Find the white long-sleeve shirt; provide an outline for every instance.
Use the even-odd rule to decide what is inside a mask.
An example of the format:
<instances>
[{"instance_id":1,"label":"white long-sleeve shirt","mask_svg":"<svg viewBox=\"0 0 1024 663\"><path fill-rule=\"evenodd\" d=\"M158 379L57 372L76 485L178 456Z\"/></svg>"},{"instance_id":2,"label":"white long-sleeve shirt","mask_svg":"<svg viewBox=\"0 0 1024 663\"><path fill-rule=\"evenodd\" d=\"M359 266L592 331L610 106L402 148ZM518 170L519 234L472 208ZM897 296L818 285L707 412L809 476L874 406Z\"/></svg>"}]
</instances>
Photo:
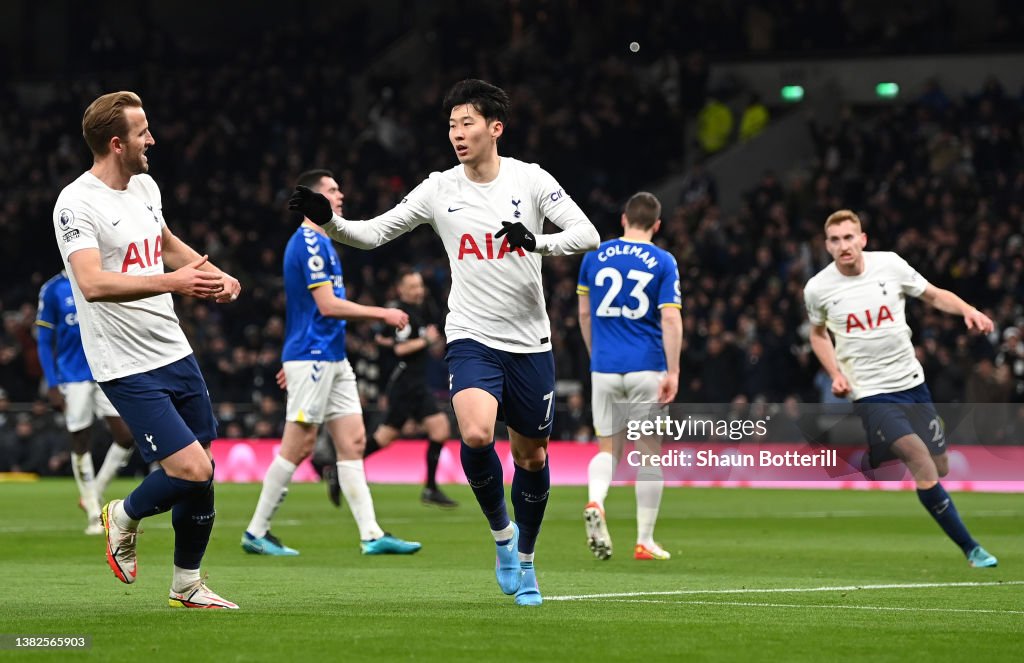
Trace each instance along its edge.
<instances>
[{"instance_id":1,"label":"white long-sleeve shirt","mask_svg":"<svg viewBox=\"0 0 1024 663\"><path fill-rule=\"evenodd\" d=\"M443 172L434 172L393 209L367 221L352 221L336 216L323 227L338 242L364 249L375 248L424 223L429 223L443 242L451 263L452 281L445 332L449 342L469 338L495 349L525 354L550 350L550 331L541 278L541 256L578 254L597 248L601 238L590 220L551 175L538 166L503 156L497 178L483 185L469 180L461 164ZM538 238L536 252L510 249L505 237L493 238L504 222L520 222ZM563 231L547 235L541 234L545 217Z\"/></svg>"}]
</instances>

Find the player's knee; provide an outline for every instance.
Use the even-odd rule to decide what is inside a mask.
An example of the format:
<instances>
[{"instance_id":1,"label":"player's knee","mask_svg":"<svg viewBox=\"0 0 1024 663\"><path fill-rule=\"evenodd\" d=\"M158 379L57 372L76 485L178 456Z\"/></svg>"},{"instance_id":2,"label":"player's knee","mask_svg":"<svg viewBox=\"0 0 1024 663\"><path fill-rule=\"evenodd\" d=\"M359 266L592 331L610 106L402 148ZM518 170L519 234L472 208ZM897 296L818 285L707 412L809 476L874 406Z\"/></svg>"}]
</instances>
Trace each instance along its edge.
<instances>
[{"instance_id":1,"label":"player's knee","mask_svg":"<svg viewBox=\"0 0 1024 663\"><path fill-rule=\"evenodd\" d=\"M479 448L489 445L493 440L493 431L486 427L467 427L462 433L462 438L466 445L472 448Z\"/></svg>"},{"instance_id":2,"label":"player's knee","mask_svg":"<svg viewBox=\"0 0 1024 663\"><path fill-rule=\"evenodd\" d=\"M513 447L512 452L513 460L514 464L528 471L533 472L539 471L543 469L546 463L546 449L542 447L538 447L531 449L520 449Z\"/></svg>"},{"instance_id":3,"label":"player's knee","mask_svg":"<svg viewBox=\"0 0 1024 663\"><path fill-rule=\"evenodd\" d=\"M194 459L190 459L186 462L180 464L167 474L179 479L191 482L208 484L213 479L213 465L209 458L204 456L198 456Z\"/></svg>"}]
</instances>

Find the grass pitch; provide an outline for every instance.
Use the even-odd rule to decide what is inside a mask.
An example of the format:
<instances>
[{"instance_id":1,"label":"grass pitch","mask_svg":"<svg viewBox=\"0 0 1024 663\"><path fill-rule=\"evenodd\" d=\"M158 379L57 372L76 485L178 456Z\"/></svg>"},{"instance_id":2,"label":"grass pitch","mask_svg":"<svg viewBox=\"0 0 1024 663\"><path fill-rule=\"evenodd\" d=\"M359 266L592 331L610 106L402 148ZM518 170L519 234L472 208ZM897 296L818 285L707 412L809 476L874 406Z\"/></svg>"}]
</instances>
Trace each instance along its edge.
<instances>
[{"instance_id":1,"label":"grass pitch","mask_svg":"<svg viewBox=\"0 0 1024 663\"><path fill-rule=\"evenodd\" d=\"M0 486L0 634L87 634L93 638L89 651L0 651L0 658L193 661L446 660L872 660L1019 660L1024 632L1024 503L1019 495L961 494L953 496L973 535L1001 561L996 569L971 569L909 492L881 492L666 489L656 535L674 557L668 562L633 561L633 488L614 487L607 506L616 555L606 563L594 559L585 545L581 512L587 496L584 488L554 488L538 548L537 565L545 605L521 609L499 591L493 576L493 546L484 521L467 487L446 489L462 506L445 512L420 506L415 486L373 486L379 522L398 536L422 541L425 549L412 557L362 557L351 516L329 505L322 485L294 484L272 530L302 555L294 559L245 555L238 543L260 492L258 484L217 486L217 521L204 568L211 588L242 607L239 611L178 611L167 607L173 536L168 513L145 521L140 539L138 581L129 587L118 582L106 566L102 538L85 536L74 483L69 479ZM121 479L107 490L108 497L125 495L136 483Z\"/></svg>"}]
</instances>

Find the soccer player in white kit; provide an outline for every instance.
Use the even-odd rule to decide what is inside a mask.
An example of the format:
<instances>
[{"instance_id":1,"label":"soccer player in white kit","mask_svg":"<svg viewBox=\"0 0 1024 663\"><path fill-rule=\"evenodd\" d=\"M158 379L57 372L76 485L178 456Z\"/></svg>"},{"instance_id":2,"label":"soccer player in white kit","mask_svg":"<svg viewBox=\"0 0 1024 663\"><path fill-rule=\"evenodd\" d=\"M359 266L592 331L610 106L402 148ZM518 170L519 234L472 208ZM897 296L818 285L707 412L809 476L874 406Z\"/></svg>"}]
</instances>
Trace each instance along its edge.
<instances>
[{"instance_id":1,"label":"soccer player in white kit","mask_svg":"<svg viewBox=\"0 0 1024 663\"><path fill-rule=\"evenodd\" d=\"M95 158L92 168L62 190L54 210L54 231L74 293L83 345L92 374L128 426L146 463L160 463L124 500L113 500L104 506L100 515L106 532L107 562L117 578L128 585L136 581L136 544L140 519L171 510L175 539L173 574L168 602L172 607L237 609L237 605L210 591L199 572L212 529L214 518L213 462L208 448L216 433L216 422L207 387L174 311L171 293L221 302L235 301L240 291L240 283L211 264L172 233L163 218L160 190L148 173L147 150L155 143L140 98L132 92L115 92L98 97L86 110L82 122L84 136ZM165 264L175 271L165 273Z\"/></svg>"},{"instance_id":2,"label":"soccer player in white kit","mask_svg":"<svg viewBox=\"0 0 1024 663\"><path fill-rule=\"evenodd\" d=\"M537 165L499 156L496 144L503 132L510 102L506 92L483 81L472 79L457 82L446 95L442 108L449 116L449 138L460 164L446 171L432 173L395 208L368 221L351 221L334 215L327 198L298 186L289 207L323 226L329 235L342 243L368 249L381 245L427 222L442 240L450 261L452 280L446 329L451 398L463 440L461 458L467 479L489 524L497 548L496 573L499 587L520 605L540 605L542 601L534 567L534 549L548 498L550 479L546 449L553 421L554 365L541 276L541 256L577 254L598 247L600 236L587 217L552 176ZM515 469L511 486L516 523L507 516L501 463L492 445L496 418L502 417L508 427ZM545 217L564 230L558 233L541 234Z\"/></svg>"},{"instance_id":3,"label":"soccer player in white kit","mask_svg":"<svg viewBox=\"0 0 1024 663\"><path fill-rule=\"evenodd\" d=\"M588 466L588 502L584 510L588 546L599 560L612 557L612 543L607 526L604 505L614 473L614 465L621 459L626 425L615 405L629 403L634 417L640 404L666 405L674 400L678 389L680 356L683 336L680 283L676 258L651 242L661 223L661 204L652 193L638 192L627 201L621 219L623 237L603 242L597 250L586 255L581 266L578 283L580 331L591 357L592 411L599 449ZM640 560L669 560L671 555L653 540L664 484L661 467L644 467L638 469L635 483L637 530L634 558ZM660 453L660 442L648 439L636 446L645 453Z\"/></svg>"},{"instance_id":4,"label":"soccer player in white kit","mask_svg":"<svg viewBox=\"0 0 1024 663\"><path fill-rule=\"evenodd\" d=\"M994 567L998 561L971 537L939 479L949 473L944 427L933 405L921 364L917 360L905 314L905 296L918 297L941 311L962 316L968 330L989 333L993 328L992 320L951 292L931 285L901 257L891 252L863 251L867 241L858 216L850 210L838 210L825 221L826 249L835 260L808 281L803 292L811 326L810 343L824 370L831 376L834 395L851 397L869 439L871 466L895 457L905 464L916 481L919 500L944 531L961 549L972 567Z\"/></svg>"}]
</instances>

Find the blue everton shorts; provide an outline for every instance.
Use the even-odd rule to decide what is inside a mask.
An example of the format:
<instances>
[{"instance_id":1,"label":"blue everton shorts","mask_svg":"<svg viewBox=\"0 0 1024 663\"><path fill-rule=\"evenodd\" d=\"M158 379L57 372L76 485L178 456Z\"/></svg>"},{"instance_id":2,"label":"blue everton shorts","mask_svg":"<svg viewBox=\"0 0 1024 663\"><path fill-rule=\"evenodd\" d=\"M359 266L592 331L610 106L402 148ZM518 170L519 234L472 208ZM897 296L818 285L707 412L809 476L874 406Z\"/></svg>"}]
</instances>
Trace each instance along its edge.
<instances>
[{"instance_id":1,"label":"blue everton shorts","mask_svg":"<svg viewBox=\"0 0 1024 663\"><path fill-rule=\"evenodd\" d=\"M197 440L206 448L217 435L217 424L207 387L194 356L190 355L168 365L145 372L99 383L102 389L130 429L143 458L148 463L166 458Z\"/></svg>"},{"instance_id":2,"label":"blue everton shorts","mask_svg":"<svg viewBox=\"0 0 1024 663\"><path fill-rule=\"evenodd\" d=\"M549 437L552 429L554 410L555 372L552 351L533 353L516 353L493 349L471 339L459 339L448 344L446 357L450 380L450 398L465 388L478 388L488 392L499 402L498 417L517 433L530 438Z\"/></svg>"},{"instance_id":3,"label":"blue everton shorts","mask_svg":"<svg viewBox=\"0 0 1024 663\"><path fill-rule=\"evenodd\" d=\"M946 445L944 425L933 404L931 395L926 385L922 384L904 391L869 396L854 401L854 411L861 419L873 454L882 459L894 458L889 450L893 442L904 436L915 434L923 440L932 455L940 455L946 451Z\"/></svg>"}]
</instances>

